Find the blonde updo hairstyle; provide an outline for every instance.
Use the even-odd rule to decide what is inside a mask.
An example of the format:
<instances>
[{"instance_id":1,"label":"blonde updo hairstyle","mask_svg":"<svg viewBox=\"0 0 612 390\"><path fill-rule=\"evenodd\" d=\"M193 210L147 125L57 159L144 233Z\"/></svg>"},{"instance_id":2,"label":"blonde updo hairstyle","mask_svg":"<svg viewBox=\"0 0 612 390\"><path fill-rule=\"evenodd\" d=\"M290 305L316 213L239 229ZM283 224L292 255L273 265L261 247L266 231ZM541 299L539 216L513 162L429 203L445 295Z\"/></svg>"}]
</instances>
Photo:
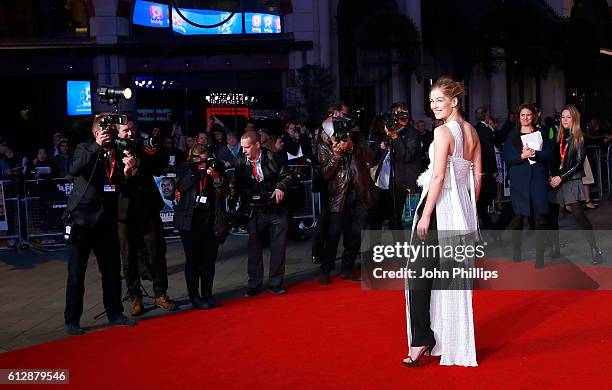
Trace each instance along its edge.
<instances>
[{"instance_id":1,"label":"blonde updo hairstyle","mask_svg":"<svg viewBox=\"0 0 612 390\"><path fill-rule=\"evenodd\" d=\"M463 83L455 81L451 78L447 76L442 76L431 86L431 91L438 89L446 96L452 99L457 98L457 108L459 108L459 102L461 98L465 95L465 89Z\"/></svg>"}]
</instances>

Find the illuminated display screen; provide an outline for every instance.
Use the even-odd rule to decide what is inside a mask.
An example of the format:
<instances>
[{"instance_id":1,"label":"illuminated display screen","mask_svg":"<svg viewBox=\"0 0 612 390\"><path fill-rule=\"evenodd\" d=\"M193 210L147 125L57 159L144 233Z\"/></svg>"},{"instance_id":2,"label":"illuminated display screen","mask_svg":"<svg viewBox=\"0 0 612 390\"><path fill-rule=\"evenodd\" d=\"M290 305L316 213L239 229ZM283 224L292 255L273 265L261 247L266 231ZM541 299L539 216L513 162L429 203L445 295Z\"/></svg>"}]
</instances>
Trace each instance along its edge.
<instances>
[{"instance_id":1,"label":"illuminated display screen","mask_svg":"<svg viewBox=\"0 0 612 390\"><path fill-rule=\"evenodd\" d=\"M183 35L201 35L205 34L220 35L242 34L242 14L236 13L232 18L222 25L214 28L201 28L191 25L180 17L177 12L173 12L172 17L172 25L173 31ZM180 11L186 18L195 23L203 25L212 25L220 22L228 18L231 13L226 11L201 10L189 9L182 9L181 7Z\"/></svg>"},{"instance_id":2,"label":"illuminated display screen","mask_svg":"<svg viewBox=\"0 0 612 390\"><path fill-rule=\"evenodd\" d=\"M72 116L77 115L91 115L92 111L91 104L91 98L90 81L67 81L67 114Z\"/></svg>"},{"instance_id":3,"label":"illuminated display screen","mask_svg":"<svg viewBox=\"0 0 612 390\"><path fill-rule=\"evenodd\" d=\"M169 9L168 5L145 1L140 0L136 0L134 7L133 18L133 24L142 26L158 28L165 28L169 27Z\"/></svg>"},{"instance_id":4,"label":"illuminated display screen","mask_svg":"<svg viewBox=\"0 0 612 390\"><path fill-rule=\"evenodd\" d=\"M280 16L276 15L257 13L245 13L245 32L248 34L260 34L281 33L281 20Z\"/></svg>"},{"instance_id":5,"label":"illuminated display screen","mask_svg":"<svg viewBox=\"0 0 612 390\"><path fill-rule=\"evenodd\" d=\"M253 34L277 34L282 32L281 19L279 15L260 13L237 13L223 25L212 28L201 28L191 25L173 10L172 15L172 31L182 35L220 35ZM132 21L134 25L156 28L165 28L170 27L170 10L167 4L146 1L136 0L134 7ZM227 11L222 11L198 9L190 9L178 8L185 18L197 24L206 25L214 25L226 19L231 13ZM244 31L242 26L244 16Z\"/></svg>"}]
</instances>

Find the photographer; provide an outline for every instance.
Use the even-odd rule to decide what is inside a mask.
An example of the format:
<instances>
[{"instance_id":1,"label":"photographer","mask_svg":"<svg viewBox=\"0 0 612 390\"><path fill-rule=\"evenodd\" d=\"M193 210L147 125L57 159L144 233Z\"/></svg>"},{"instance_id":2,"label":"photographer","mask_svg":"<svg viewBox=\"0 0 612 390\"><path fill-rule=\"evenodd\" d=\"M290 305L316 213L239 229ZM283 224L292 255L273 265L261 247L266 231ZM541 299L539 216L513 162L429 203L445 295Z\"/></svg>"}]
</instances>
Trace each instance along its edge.
<instances>
[{"instance_id":1,"label":"photographer","mask_svg":"<svg viewBox=\"0 0 612 390\"><path fill-rule=\"evenodd\" d=\"M373 230L380 230L385 219L389 220L389 230L403 230L402 220L404 207L408 193L417 188L416 179L420 172L420 151L421 143L419 135L415 128L408 125L410 117L409 109L405 103L394 103L391 107L391 115L386 118L385 125L386 137L379 145L380 149L371 165L376 167L373 179L381 200L378 209L374 212L371 225Z\"/></svg>"},{"instance_id":2,"label":"photographer","mask_svg":"<svg viewBox=\"0 0 612 390\"><path fill-rule=\"evenodd\" d=\"M270 249L269 292L276 294L283 294L287 292L282 287L285 265L287 232L288 224L287 217L288 213L285 198L288 187L292 184L293 178L277 154L267 149L261 147L259 135L256 131L248 131L243 134L240 143L244 153L238 157L234 176L231 183L231 195L233 201L240 200L241 205L246 205L245 212L249 214L248 230L249 234L248 255L248 288L245 297L253 297L259 293L263 283L264 268L262 255L264 242L263 234L269 229Z\"/></svg>"},{"instance_id":3,"label":"photographer","mask_svg":"<svg viewBox=\"0 0 612 390\"><path fill-rule=\"evenodd\" d=\"M125 147L137 157L138 165L133 175L121 189L118 206L118 228L122 266L128 297L132 300L131 316L139 316L144 314L142 289L140 275L140 268L145 268L148 263L152 278L155 297L154 305L168 311L176 309L176 305L166 297L168 285L166 254L167 249L163 233L163 226L159 213L164 204L161 198L153 177L159 175L165 166L164 156L157 150L156 139L149 138L145 143L136 139L137 130L132 118L128 117L127 123L119 126L118 138L126 142ZM143 259L141 254L147 254ZM139 262L144 264L139 268Z\"/></svg>"},{"instance_id":4,"label":"photographer","mask_svg":"<svg viewBox=\"0 0 612 390\"><path fill-rule=\"evenodd\" d=\"M376 195L367 165L373 155L365 139L357 129L351 129L351 123L345 118L335 117L333 121L334 135L318 143L318 157L323 177L328 180L327 199L328 231L323 250L320 281L324 285L331 283L330 272L333 271L339 239L343 235L344 250L342 258L341 278L358 281L361 279L352 274L353 266L361 245L361 232L366 222L367 210L373 207L376 202Z\"/></svg>"},{"instance_id":5,"label":"photographer","mask_svg":"<svg viewBox=\"0 0 612 390\"><path fill-rule=\"evenodd\" d=\"M323 262L325 242L327 236L329 223L327 206L328 200L327 192L328 182L320 173L320 169L317 169L315 177L313 181L313 192L319 192L320 206L320 214L313 237L312 248L312 262L319 265ZM345 118L348 114L349 108L344 102L339 101L331 104L328 108L328 117L323 121L315 143L315 152L319 147L319 143L327 143L333 135L333 121ZM316 164L320 166L318 159L318 153L315 153Z\"/></svg>"},{"instance_id":6,"label":"photographer","mask_svg":"<svg viewBox=\"0 0 612 390\"><path fill-rule=\"evenodd\" d=\"M179 230L184 249L186 261L185 266L185 277L189 297L194 308L201 309L208 309L221 306L213 296L212 291L218 247L225 239L229 230L223 213L224 201L230 191L224 176L225 167L222 161L212 158L209 147L201 145L195 145L190 152L188 162L179 167L177 186L181 194L180 200L175 210L174 226Z\"/></svg>"},{"instance_id":7,"label":"photographer","mask_svg":"<svg viewBox=\"0 0 612 390\"><path fill-rule=\"evenodd\" d=\"M95 140L79 144L75 151L70 173L75 179L74 188L70 195L64 217L66 224L68 271L66 294L65 323L69 335L82 335L84 331L80 326L80 318L82 314L85 276L89 255L93 248L102 277L103 300L105 309L111 325L123 325L132 326L137 323L122 315L120 261L117 227L117 201L121 186L133 173L136 168L136 159L128 153L120 153L115 146L117 115L105 114L96 115L92 128Z\"/></svg>"}]
</instances>

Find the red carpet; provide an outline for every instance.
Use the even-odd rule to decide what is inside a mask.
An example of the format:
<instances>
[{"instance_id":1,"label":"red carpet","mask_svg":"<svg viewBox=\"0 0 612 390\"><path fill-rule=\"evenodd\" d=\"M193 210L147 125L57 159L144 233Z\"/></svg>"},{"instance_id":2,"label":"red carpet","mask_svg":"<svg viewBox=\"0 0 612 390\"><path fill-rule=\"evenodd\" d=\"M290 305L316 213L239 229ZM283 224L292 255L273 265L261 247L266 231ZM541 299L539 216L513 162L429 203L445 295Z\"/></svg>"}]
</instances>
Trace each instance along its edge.
<instances>
[{"instance_id":1,"label":"red carpet","mask_svg":"<svg viewBox=\"0 0 612 390\"><path fill-rule=\"evenodd\" d=\"M539 291L526 292L476 291L474 301L479 368L439 367L437 358L420 368L405 368L400 364L407 351L406 343L403 293L398 291L362 291L358 283L335 280L326 287L310 282L289 289L290 293L284 296L272 296L265 293L251 300L239 299L229 302L221 309L210 311L190 311L142 322L138 327L109 329L0 355L0 368L69 368L71 386L82 389L107 388L185 389L190 388L224 389L231 388L416 388L548 388L597 388L608 387L612 378L612 291Z\"/></svg>"}]
</instances>

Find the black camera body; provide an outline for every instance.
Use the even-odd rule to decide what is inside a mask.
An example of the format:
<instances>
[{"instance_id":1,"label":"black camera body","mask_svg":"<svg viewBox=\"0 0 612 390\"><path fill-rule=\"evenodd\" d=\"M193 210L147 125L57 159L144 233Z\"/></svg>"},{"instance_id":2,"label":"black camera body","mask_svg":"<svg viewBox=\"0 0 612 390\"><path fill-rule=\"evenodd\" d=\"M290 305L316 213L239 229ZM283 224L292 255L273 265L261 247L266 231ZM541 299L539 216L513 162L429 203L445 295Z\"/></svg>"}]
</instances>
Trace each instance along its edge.
<instances>
[{"instance_id":1,"label":"black camera body","mask_svg":"<svg viewBox=\"0 0 612 390\"><path fill-rule=\"evenodd\" d=\"M387 130L392 131L397 129L401 126L399 122L401 120L407 120L411 119L409 113L405 112L399 112L395 113L388 113L384 114L385 122L385 126Z\"/></svg>"},{"instance_id":2,"label":"black camera body","mask_svg":"<svg viewBox=\"0 0 612 390\"><path fill-rule=\"evenodd\" d=\"M214 157L210 157L202 161L199 156L195 156L190 159L191 168L195 174L201 171L206 171L209 167L218 172L222 175L225 173L225 166L224 162Z\"/></svg>"},{"instance_id":3,"label":"black camera body","mask_svg":"<svg viewBox=\"0 0 612 390\"><path fill-rule=\"evenodd\" d=\"M151 150L155 151L162 146L158 137L151 137L144 139L135 141L130 139L115 138L114 141L116 147L120 152L127 151L133 153L138 150Z\"/></svg>"},{"instance_id":4,"label":"black camera body","mask_svg":"<svg viewBox=\"0 0 612 390\"><path fill-rule=\"evenodd\" d=\"M126 150L132 150L131 144L133 141L121 139L118 136L118 125L126 125L128 121L127 116L123 114L107 114L102 117L99 121L99 125L102 130L110 133L111 138L111 142L117 149L121 151Z\"/></svg>"},{"instance_id":5,"label":"black camera body","mask_svg":"<svg viewBox=\"0 0 612 390\"><path fill-rule=\"evenodd\" d=\"M349 139L351 130L354 128L354 124L350 118L332 118L332 123L334 131L333 135L336 141L346 141Z\"/></svg>"},{"instance_id":6,"label":"black camera body","mask_svg":"<svg viewBox=\"0 0 612 390\"><path fill-rule=\"evenodd\" d=\"M248 203L251 208L265 208L276 204L275 198L272 197L272 193L267 191L260 191L258 192L254 192L249 195Z\"/></svg>"},{"instance_id":7,"label":"black camera body","mask_svg":"<svg viewBox=\"0 0 612 390\"><path fill-rule=\"evenodd\" d=\"M127 125L128 121L127 115L123 114L109 114L102 117L99 122L101 129L106 130L112 130L113 128L117 131L116 125Z\"/></svg>"}]
</instances>

